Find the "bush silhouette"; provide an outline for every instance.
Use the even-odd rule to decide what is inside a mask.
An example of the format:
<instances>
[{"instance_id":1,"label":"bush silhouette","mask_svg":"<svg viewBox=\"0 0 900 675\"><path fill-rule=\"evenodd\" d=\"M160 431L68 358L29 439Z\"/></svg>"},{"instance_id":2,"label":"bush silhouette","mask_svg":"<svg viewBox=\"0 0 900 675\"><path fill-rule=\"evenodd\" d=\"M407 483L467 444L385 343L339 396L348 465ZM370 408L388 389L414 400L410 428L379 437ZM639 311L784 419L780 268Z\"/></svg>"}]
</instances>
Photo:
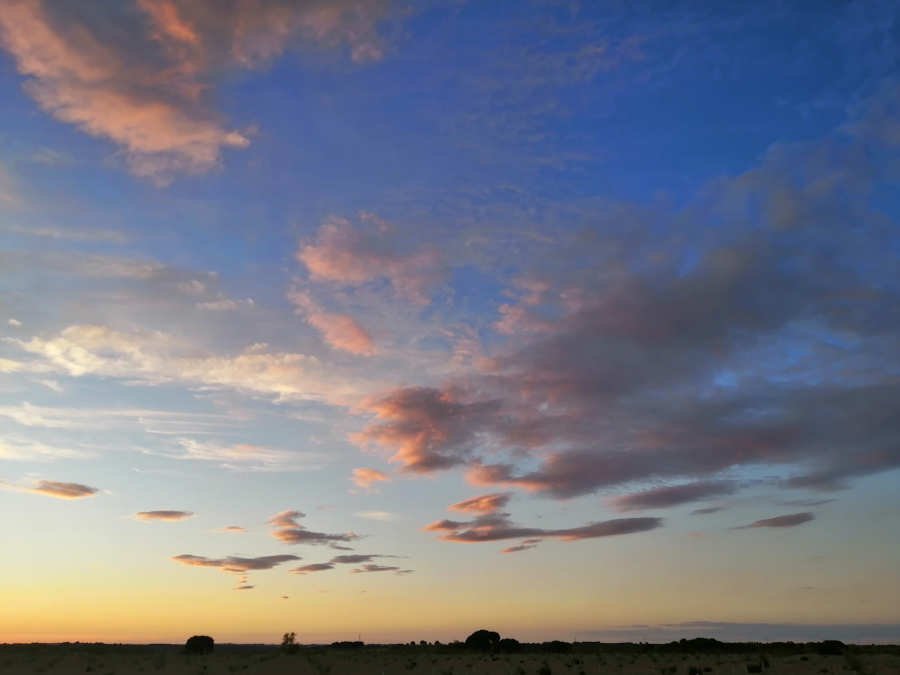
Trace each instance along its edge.
<instances>
[{"instance_id":1,"label":"bush silhouette","mask_svg":"<svg viewBox=\"0 0 900 675\"><path fill-rule=\"evenodd\" d=\"M474 632L466 638L465 643L466 647L486 651L494 648L500 643L500 636L498 632L481 629Z\"/></svg>"},{"instance_id":2,"label":"bush silhouette","mask_svg":"<svg viewBox=\"0 0 900 675\"><path fill-rule=\"evenodd\" d=\"M846 645L842 642L838 640L826 640L821 642L816 646L816 650L819 655L842 655L846 649Z\"/></svg>"},{"instance_id":3,"label":"bush silhouette","mask_svg":"<svg viewBox=\"0 0 900 675\"><path fill-rule=\"evenodd\" d=\"M187 640L185 644L185 652L191 654L207 654L212 652L214 648L214 641L212 637L200 635L194 635Z\"/></svg>"},{"instance_id":4,"label":"bush silhouette","mask_svg":"<svg viewBox=\"0 0 900 675\"><path fill-rule=\"evenodd\" d=\"M281 645L282 652L289 654L293 654L299 652L299 646L296 642L296 636L294 632L284 633Z\"/></svg>"},{"instance_id":5,"label":"bush silhouette","mask_svg":"<svg viewBox=\"0 0 900 675\"><path fill-rule=\"evenodd\" d=\"M519 651L521 649L521 645L519 641L513 638L504 638L499 641L498 646L501 651L510 653Z\"/></svg>"}]
</instances>

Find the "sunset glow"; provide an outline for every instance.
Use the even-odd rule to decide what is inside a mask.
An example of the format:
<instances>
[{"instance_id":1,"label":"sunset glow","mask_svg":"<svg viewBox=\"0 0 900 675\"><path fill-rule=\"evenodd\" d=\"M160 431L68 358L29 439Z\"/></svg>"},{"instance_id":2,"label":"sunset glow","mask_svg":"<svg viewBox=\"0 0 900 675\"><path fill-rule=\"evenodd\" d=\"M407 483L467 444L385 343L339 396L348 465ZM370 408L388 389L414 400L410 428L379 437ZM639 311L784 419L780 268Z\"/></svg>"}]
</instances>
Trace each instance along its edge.
<instances>
[{"instance_id":1,"label":"sunset glow","mask_svg":"<svg viewBox=\"0 0 900 675\"><path fill-rule=\"evenodd\" d=\"M723 639L900 642L900 91L900 11L896 3L641 3L342 0L128 0L116 3L0 0L0 502L3 566L0 642L182 642L197 632L224 642L278 642L285 630L311 642L457 640L485 626L522 640L669 641L701 635Z\"/></svg>"}]
</instances>

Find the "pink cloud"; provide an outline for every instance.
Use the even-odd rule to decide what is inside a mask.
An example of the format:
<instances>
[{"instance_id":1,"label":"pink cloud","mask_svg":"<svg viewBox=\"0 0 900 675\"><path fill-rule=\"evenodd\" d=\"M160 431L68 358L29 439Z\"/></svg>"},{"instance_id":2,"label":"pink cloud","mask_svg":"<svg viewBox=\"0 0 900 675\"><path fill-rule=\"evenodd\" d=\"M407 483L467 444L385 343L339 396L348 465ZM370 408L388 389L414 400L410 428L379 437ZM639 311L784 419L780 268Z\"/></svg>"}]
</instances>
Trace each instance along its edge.
<instances>
[{"instance_id":1,"label":"pink cloud","mask_svg":"<svg viewBox=\"0 0 900 675\"><path fill-rule=\"evenodd\" d=\"M444 264L437 251L428 247L414 248L404 244L391 226L371 216L364 215L362 227L355 227L345 219L332 219L321 226L313 242L301 245L296 257L306 268L313 280L331 282L343 285L357 286L383 279L387 280L397 294L417 304L423 305L429 303L431 291L444 275Z\"/></svg>"},{"instance_id":2,"label":"pink cloud","mask_svg":"<svg viewBox=\"0 0 900 675\"><path fill-rule=\"evenodd\" d=\"M466 450L474 444L476 430L496 408L491 402L470 404L457 398L454 392L424 387L407 387L364 402L363 409L375 414L376 421L351 438L362 445L374 444L395 449L391 460L401 464L405 472L426 473L464 463Z\"/></svg>"},{"instance_id":3,"label":"pink cloud","mask_svg":"<svg viewBox=\"0 0 900 675\"><path fill-rule=\"evenodd\" d=\"M375 484L379 482L389 481L390 477L383 472L373 468L363 467L358 467L353 470L352 475L352 479L355 484L361 488L368 489Z\"/></svg>"},{"instance_id":4,"label":"pink cloud","mask_svg":"<svg viewBox=\"0 0 900 675\"><path fill-rule=\"evenodd\" d=\"M305 317L306 321L319 332L328 345L336 349L359 355L368 356L374 355L377 351L374 341L371 336L359 322L350 315L330 312L324 310L305 293L298 291L294 291L288 296L291 301Z\"/></svg>"},{"instance_id":5,"label":"pink cloud","mask_svg":"<svg viewBox=\"0 0 900 675\"><path fill-rule=\"evenodd\" d=\"M211 91L224 69L257 67L278 56L293 43L334 48L348 46L354 61L379 59L383 51L375 26L387 15L388 4L382 0L311 0L298 3L281 0L241 0L221 4L213 0L136 0L137 12L111 23L90 3L53 3L40 0L10 0L0 13L0 44L13 55L20 72L28 78L26 89L42 108L60 120L75 125L88 134L110 140L124 149L134 173L164 181L177 172L201 173L217 166L224 148L243 148L250 144L248 134L228 128L213 110Z\"/></svg>"}]
</instances>

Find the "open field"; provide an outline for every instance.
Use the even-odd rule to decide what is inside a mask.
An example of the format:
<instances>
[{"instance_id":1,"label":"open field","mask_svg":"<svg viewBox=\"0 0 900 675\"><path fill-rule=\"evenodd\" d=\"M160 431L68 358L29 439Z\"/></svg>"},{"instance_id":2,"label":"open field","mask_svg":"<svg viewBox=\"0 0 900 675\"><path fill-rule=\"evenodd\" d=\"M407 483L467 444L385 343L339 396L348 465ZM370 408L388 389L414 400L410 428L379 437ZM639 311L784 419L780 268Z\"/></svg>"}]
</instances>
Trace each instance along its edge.
<instances>
[{"instance_id":1,"label":"open field","mask_svg":"<svg viewBox=\"0 0 900 675\"><path fill-rule=\"evenodd\" d=\"M0 671L3 675L60 674L129 675L133 673L204 675L260 674L281 675L382 675L396 674L467 675L478 674L505 675L614 674L631 675L743 675L750 672L761 672L770 675L900 675L900 651L895 647L852 647L840 655L823 655L800 648L791 651L766 649L766 644L755 650L699 653L657 650L650 646L633 645L626 648L578 644L568 654L526 650L518 653L486 654L444 647L372 646L355 649L339 649L323 647L302 647L296 654L285 654L274 647L221 645L210 655L188 655L178 646L137 646L69 644L65 645L0 645Z\"/></svg>"}]
</instances>

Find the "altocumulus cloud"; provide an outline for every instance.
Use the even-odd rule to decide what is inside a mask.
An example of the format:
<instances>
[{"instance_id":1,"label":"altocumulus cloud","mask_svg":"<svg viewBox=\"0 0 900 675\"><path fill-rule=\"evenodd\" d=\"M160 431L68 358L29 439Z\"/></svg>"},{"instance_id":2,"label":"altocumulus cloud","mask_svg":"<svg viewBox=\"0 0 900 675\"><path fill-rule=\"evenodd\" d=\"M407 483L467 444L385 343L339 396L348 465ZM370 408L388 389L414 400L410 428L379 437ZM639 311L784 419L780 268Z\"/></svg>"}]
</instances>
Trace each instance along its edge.
<instances>
[{"instance_id":1,"label":"altocumulus cloud","mask_svg":"<svg viewBox=\"0 0 900 675\"><path fill-rule=\"evenodd\" d=\"M784 487L829 490L843 488L854 478L900 467L896 333L900 288L882 282L877 270L893 269L890 230L868 196L888 182L900 148L892 122L882 111L900 108L900 86L893 82L860 107L846 126L818 140L772 148L752 170L710 184L680 211L660 219L635 205L619 205L613 218L598 213L596 229L543 246L509 285L510 300L499 318L506 343L475 369L452 376L439 386L401 386L368 398L361 407L369 422L353 439L360 445L383 447L404 473L425 474L462 467L473 485L519 489L562 499L645 482L691 480L696 483L621 497L622 510L671 506L730 491L722 476L735 468L764 465L782 473ZM833 347L848 333L855 338L846 348ZM796 356L787 372L783 362L788 353ZM871 229L846 226L850 223L872 223Z\"/></svg>"}]
</instances>

